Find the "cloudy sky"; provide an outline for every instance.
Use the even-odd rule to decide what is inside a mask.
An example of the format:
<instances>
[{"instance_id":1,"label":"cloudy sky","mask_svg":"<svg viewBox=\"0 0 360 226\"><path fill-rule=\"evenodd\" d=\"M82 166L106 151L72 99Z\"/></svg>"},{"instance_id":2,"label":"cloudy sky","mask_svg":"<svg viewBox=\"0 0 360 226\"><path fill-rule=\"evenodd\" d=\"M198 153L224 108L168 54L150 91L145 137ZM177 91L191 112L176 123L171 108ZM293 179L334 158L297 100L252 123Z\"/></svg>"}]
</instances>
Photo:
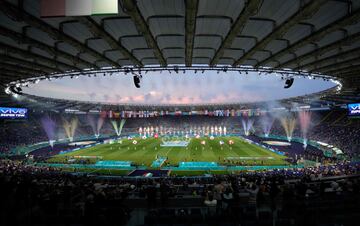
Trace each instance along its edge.
<instances>
[{"instance_id":1,"label":"cloudy sky","mask_svg":"<svg viewBox=\"0 0 360 226\"><path fill-rule=\"evenodd\" d=\"M325 82L321 80L312 80L300 78L296 78L292 87L288 89L283 89L284 81L279 77L272 75L264 75L260 76L254 72L247 75L236 72L219 73L208 71L204 73L199 72L195 74L193 71L189 72L177 74L173 72L163 71L162 73L158 72L150 72L143 76L140 89L135 88L132 75L118 74L104 77L100 75L91 78L83 76L77 79L66 78L49 81L42 81L39 83L23 89L25 93L48 97L74 100L116 103L145 104L188 104L249 102L274 100L317 92L335 86L330 82Z\"/></svg>"}]
</instances>

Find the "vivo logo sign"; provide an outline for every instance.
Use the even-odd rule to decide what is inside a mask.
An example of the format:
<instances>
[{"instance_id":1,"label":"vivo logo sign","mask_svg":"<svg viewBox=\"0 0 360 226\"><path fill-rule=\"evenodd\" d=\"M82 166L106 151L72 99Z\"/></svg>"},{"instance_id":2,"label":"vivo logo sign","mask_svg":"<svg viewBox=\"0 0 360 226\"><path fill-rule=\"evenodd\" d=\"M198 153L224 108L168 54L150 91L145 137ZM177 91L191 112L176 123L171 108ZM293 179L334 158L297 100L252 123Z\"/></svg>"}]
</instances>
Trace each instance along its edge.
<instances>
[{"instance_id":1,"label":"vivo logo sign","mask_svg":"<svg viewBox=\"0 0 360 226\"><path fill-rule=\"evenodd\" d=\"M27 118L27 112L28 110L24 108L14 108L0 107L0 118Z\"/></svg>"},{"instance_id":2,"label":"vivo logo sign","mask_svg":"<svg viewBox=\"0 0 360 226\"><path fill-rule=\"evenodd\" d=\"M359 115L360 117L360 103L355 103L357 104L348 104L348 111L349 115Z\"/></svg>"}]
</instances>

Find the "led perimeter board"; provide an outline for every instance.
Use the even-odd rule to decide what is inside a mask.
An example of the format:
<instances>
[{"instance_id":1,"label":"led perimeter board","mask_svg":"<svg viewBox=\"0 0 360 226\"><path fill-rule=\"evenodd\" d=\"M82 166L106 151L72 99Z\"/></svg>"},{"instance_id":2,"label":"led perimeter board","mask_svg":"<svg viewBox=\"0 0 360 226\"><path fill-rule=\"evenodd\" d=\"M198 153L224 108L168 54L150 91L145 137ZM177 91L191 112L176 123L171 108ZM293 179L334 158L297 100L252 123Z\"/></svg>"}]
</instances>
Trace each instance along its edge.
<instances>
[{"instance_id":1,"label":"led perimeter board","mask_svg":"<svg viewBox=\"0 0 360 226\"><path fill-rule=\"evenodd\" d=\"M18 108L4 107L0 107L0 119L26 119L28 116L28 109L24 108Z\"/></svg>"},{"instance_id":2,"label":"led perimeter board","mask_svg":"<svg viewBox=\"0 0 360 226\"><path fill-rule=\"evenodd\" d=\"M348 114L348 116L353 117L360 117L360 103L350 103L352 104L347 104Z\"/></svg>"}]
</instances>

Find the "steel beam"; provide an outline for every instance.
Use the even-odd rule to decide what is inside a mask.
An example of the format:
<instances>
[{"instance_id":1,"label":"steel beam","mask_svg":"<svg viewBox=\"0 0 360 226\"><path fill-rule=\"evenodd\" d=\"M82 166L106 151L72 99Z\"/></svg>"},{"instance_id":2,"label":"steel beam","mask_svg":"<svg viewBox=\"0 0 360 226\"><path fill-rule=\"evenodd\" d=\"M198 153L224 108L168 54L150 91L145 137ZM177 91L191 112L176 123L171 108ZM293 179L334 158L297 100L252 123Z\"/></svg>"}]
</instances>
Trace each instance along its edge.
<instances>
[{"instance_id":1,"label":"steel beam","mask_svg":"<svg viewBox=\"0 0 360 226\"><path fill-rule=\"evenodd\" d=\"M311 70L310 72L316 72L327 73L329 71L338 70L349 67L350 66L356 65L356 64L360 63L360 57L358 56L355 58L339 62L322 67Z\"/></svg>"},{"instance_id":2,"label":"steel beam","mask_svg":"<svg viewBox=\"0 0 360 226\"><path fill-rule=\"evenodd\" d=\"M317 61L315 61L306 65L305 65L300 68L306 68L313 67L315 68L309 71L314 71L314 72L319 70L320 71L326 69L328 69L334 67L333 65L337 65L339 63L346 63L349 61L350 61L354 60L354 56L357 60L360 56L360 47L358 48L356 48L347 52L341 52L337 54L333 55ZM296 67L294 70L298 70ZM325 63L326 63L326 65L322 65ZM342 60L345 59L347 60Z\"/></svg>"},{"instance_id":3,"label":"steel beam","mask_svg":"<svg viewBox=\"0 0 360 226\"><path fill-rule=\"evenodd\" d=\"M45 51L46 52L50 55L63 57L64 58L69 60L75 64L73 65L68 65L71 66L75 66L75 68L78 63L85 65L90 68L97 68L97 66L78 57L76 57L70 54L55 48L55 47L51 46L26 36L26 34L21 34L9 29L2 26L0 26L0 35L2 35L6 37L9 37L14 40L20 44L26 44L40 49ZM79 71L80 70L82 69L78 67Z\"/></svg>"},{"instance_id":4,"label":"steel beam","mask_svg":"<svg viewBox=\"0 0 360 226\"><path fill-rule=\"evenodd\" d=\"M311 1L306 5L277 28L258 43L251 49L236 61L233 65L234 66L238 65L244 62L248 59L252 57L258 50L262 50L272 41L278 38L281 38L288 30L301 21L305 19L311 18L313 14L315 14L320 8L327 0L319 0L315 1Z\"/></svg>"},{"instance_id":5,"label":"steel beam","mask_svg":"<svg viewBox=\"0 0 360 226\"><path fill-rule=\"evenodd\" d=\"M61 72L59 69L53 68L43 65L39 64L35 62L32 62L14 57L9 55L1 54L0 55L0 61L3 62L10 62L19 65L19 64L25 67L30 68L37 69L43 71L47 73L57 72Z\"/></svg>"},{"instance_id":6,"label":"steel beam","mask_svg":"<svg viewBox=\"0 0 360 226\"><path fill-rule=\"evenodd\" d=\"M123 4L125 11L131 18L139 32L143 35L147 43L148 47L153 49L154 53L154 54L158 60L161 66L167 66L167 65L166 61L154 37L151 32L149 27L141 13L136 3L136 1L130 0L123 0Z\"/></svg>"},{"instance_id":7,"label":"steel beam","mask_svg":"<svg viewBox=\"0 0 360 226\"><path fill-rule=\"evenodd\" d=\"M325 72L328 74L333 75L337 76L336 75L348 73L353 72L359 71L360 69L360 64L356 64L358 65L351 65L346 67L333 70Z\"/></svg>"},{"instance_id":8,"label":"steel beam","mask_svg":"<svg viewBox=\"0 0 360 226\"><path fill-rule=\"evenodd\" d=\"M298 49L310 43L314 43L322 38L326 35L335 31L341 29L345 26L358 22L360 18L360 9L356 10L356 11L349 15L345 16L338 20L312 33L308 36L302 39L301 39L288 47L274 54L270 57L260 62L257 66L258 66L262 65L263 66L270 62L282 57L287 54L294 52Z\"/></svg>"},{"instance_id":9,"label":"steel beam","mask_svg":"<svg viewBox=\"0 0 360 226\"><path fill-rule=\"evenodd\" d=\"M55 61L57 60L47 58L43 56L38 55L29 51L24 50L19 48L14 47L6 44L0 43L0 49L2 49L6 51L4 52L18 54L26 58L31 58L37 61L37 62L41 62L49 65L53 65L56 69L59 65L60 66L70 69L68 70L77 70L79 69L73 66L70 66L61 62Z\"/></svg>"},{"instance_id":10,"label":"steel beam","mask_svg":"<svg viewBox=\"0 0 360 226\"><path fill-rule=\"evenodd\" d=\"M359 33L352 35L338 41L325 46L317 49L301 56L295 58L277 66L276 68L285 68L291 65L292 64L298 64L298 65L303 61L307 59L311 58L315 56L320 56L330 51L352 43L356 42L360 40L360 33ZM341 53L334 56L328 57L318 61L300 66L299 66L293 70L301 70L302 68L306 68L310 66L317 65L321 62L321 63L325 62L325 59L329 60L333 57L337 57L338 56L342 58L347 56L347 53L360 53L360 52L355 52L351 51Z\"/></svg>"},{"instance_id":11,"label":"steel beam","mask_svg":"<svg viewBox=\"0 0 360 226\"><path fill-rule=\"evenodd\" d=\"M17 75L11 72L7 72L1 71L0 74L0 83L5 85L6 84L18 79L20 79L19 75Z\"/></svg>"},{"instance_id":12,"label":"steel beam","mask_svg":"<svg viewBox=\"0 0 360 226\"><path fill-rule=\"evenodd\" d=\"M199 1L197 0L185 0L186 13L185 14L185 65L189 68L192 64L193 53L194 45L195 33L196 23L196 19L198 8Z\"/></svg>"},{"instance_id":13,"label":"steel beam","mask_svg":"<svg viewBox=\"0 0 360 226\"><path fill-rule=\"evenodd\" d=\"M131 60L134 64L139 66L143 66L143 64L133 55L122 45L117 41L102 27L97 23L90 17L79 17L80 18L78 20L82 23L87 26L91 33L96 37L100 37L107 42L112 49L112 51L118 50L126 57Z\"/></svg>"},{"instance_id":14,"label":"steel beam","mask_svg":"<svg viewBox=\"0 0 360 226\"><path fill-rule=\"evenodd\" d=\"M219 61L219 59L223 56L225 49L227 49L231 47L234 40L237 36L239 34L240 34L243 29L251 16L255 15L258 11L262 4L263 0L255 0L251 1L248 1L242 11L237 18L235 22L235 23L232 24L231 28L223 42L221 44L215 55L211 61L210 66L216 65Z\"/></svg>"},{"instance_id":15,"label":"steel beam","mask_svg":"<svg viewBox=\"0 0 360 226\"><path fill-rule=\"evenodd\" d=\"M17 70L13 68L9 68L5 66L1 65L0 66L1 71L0 74L10 74L16 77L16 79L19 79L27 76L25 75L29 75L28 74L21 71Z\"/></svg>"},{"instance_id":16,"label":"steel beam","mask_svg":"<svg viewBox=\"0 0 360 226\"><path fill-rule=\"evenodd\" d=\"M33 27L38 29L48 34L52 39L65 42L76 48L80 52L84 53L85 52L91 55L97 59L100 59L104 61L113 66L117 67L120 65L115 62L91 48L90 48L77 40L76 39L53 27L42 20L24 11L20 11L17 7L10 3L2 0L0 2L0 10L4 12L4 14L8 15L13 20L17 22L24 22Z\"/></svg>"},{"instance_id":17,"label":"steel beam","mask_svg":"<svg viewBox=\"0 0 360 226\"><path fill-rule=\"evenodd\" d=\"M14 72L26 74L38 74L40 75L47 74L43 71L42 71L34 69L24 67L20 65L15 65L2 62L0 62L0 67L3 68L10 70L13 70Z\"/></svg>"},{"instance_id":18,"label":"steel beam","mask_svg":"<svg viewBox=\"0 0 360 226\"><path fill-rule=\"evenodd\" d=\"M356 77L360 78L360 72L358 71L353 71L345 73L340 73L337 75L338 77L346 79Z\"/></svg>"}]
</instances>

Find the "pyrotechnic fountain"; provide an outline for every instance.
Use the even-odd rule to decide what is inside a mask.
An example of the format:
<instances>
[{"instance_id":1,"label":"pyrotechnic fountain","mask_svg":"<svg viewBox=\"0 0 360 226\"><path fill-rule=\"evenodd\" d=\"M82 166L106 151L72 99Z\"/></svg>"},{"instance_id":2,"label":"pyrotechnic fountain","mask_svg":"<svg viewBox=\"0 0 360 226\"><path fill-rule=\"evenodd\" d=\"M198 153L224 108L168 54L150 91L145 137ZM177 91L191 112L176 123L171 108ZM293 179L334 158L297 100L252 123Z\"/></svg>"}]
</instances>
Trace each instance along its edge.
<instances>
[{"instance_id":1,"label":"pyrotechnic fountain","mask_svg":"<svg viewBox=\"0 0 360 226\"><path fill-rule=\"evenodd\" d=\"M100 116L100 117L96 120L94 116L90 115L87 118L90 125L91 126L94 133L94 135L97 139L100 135L100 131L102 127L105 120L105 118Z\"/></svg>"},{"instance_id":2,"label":"pyrotechnic fountain","mask_svg":"<svg viewBox=\"0 0 360 226\"><path fill-rule=\"evenodd\" d=\"M250 132L253 127L253 123L254 123L253 119L245 118L247 119L242 119L242 123L245 135L248 136L250 135Z\"/></svg>"},{"instance_id":3,"label":"pyrotechnic fountain","mask_svg":"<svg viewBox=\"0 0 360 226\"><path fill-rule=\"evenodd\" d=\"M262 126L263 132L265 137L268 137L271 131L272 126L274 121L274 118L266 116L262 116L264 117L261 117L260 121Z\"/></svg>"},{"instance_id":4,"label":"pyrotechnic fountain","mask_svg":"<svg viewBox=\"0 0 360 226\"><path fill-rule=\"evenodd\" d=\"M54 146L55 138L55 133L56 123L48 116L46 116L42 118L41 121L42 126L46 133L49 140L49 143L52 148Z\"/></svg>"},{"instance_id":5,"label":"pyrotechnic fountain","mask_svg":"<svg viewBox=\"0 0 360 226\"><path fill-rule=\"evenodd\" d=\"M295 127L296 121L294 117L288 116L289 117L284 117L280 119L282 127L284 128L287 138L288 141L290 142L292 139L292 135Z\"/></svg>"},{"instance_id":6,"label":"pyrotechnic fountain","mask_svg":"<svg viewBox=\"0 0 360 226\"><path fill-rule=\"evenodd\" d=\"M97 134L95 134L95 136L97 139L100 135L100 131L104 123L105 119L105 117L99 117L97 123Z\"/></svg>"},{"instance_id":7,"label":"pyrotechnic fountain","mask_svg":"<svg viewBox=\"0 0 360 226\"><path fill-rule=\"evenodd\" d=\"M124 119L122 119L119 124L119 127L117 121L113 120L111 121L111 125L112 124L115 131L118 137L119 136L120 136L123 126L124 125L126 120Z\"/></svg>"},{"instance_id":8,"label":"pyrotechnic fountain","mask_svg":"<svg viewBox=\"0 0 360 226\"><path fill-rule=\"evenodd\" d=\"M301 111L300 113L299 111L299 117L301 130L302 132L303 140L304 150L307 146L307 134L310 127L311 119L311 112L307 111Z\"/></svg>"},{"instance_id":9,"label":"pyrotechnic fountain","mask_svg":"<svg viewBox=\"0 0 360 226\"><path fill-rule=\"evenodd\" d=\"M74 137L78 122L78 119L76 118L72 118L70 122L68 121L64 118L63 119L63 126L65 130L66 134L66 135L68 138L70 142L72 142L74 138Z\"/></svg>"},{"instance_id":10,"label":"pyrotechnic fountain","mask_svg":"<svg viewBox=\"0 0 360 226\"><path fill-rule=\"evenodd\" d=\"M95 136L96 138L97 132L97 127L95 119L93 115L89 115L88 114L87 119L92 129Z\"/></svg>"}]
</instances>

